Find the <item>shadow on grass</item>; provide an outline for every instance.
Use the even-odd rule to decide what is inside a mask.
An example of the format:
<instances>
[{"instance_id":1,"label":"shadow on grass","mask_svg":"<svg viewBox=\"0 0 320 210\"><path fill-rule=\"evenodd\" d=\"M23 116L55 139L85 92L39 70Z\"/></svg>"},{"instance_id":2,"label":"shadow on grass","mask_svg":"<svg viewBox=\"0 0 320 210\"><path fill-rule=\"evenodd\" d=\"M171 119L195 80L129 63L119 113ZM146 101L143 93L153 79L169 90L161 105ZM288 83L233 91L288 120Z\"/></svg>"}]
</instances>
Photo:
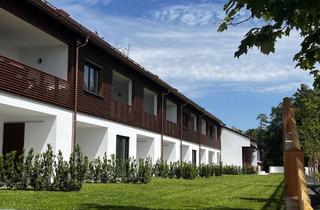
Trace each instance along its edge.
<instances>
[{"instance_id":1,"label":"shadow on grass","mask_svg":"<svg viewBox=\"0 0 320 210\"><path fill-rule=\"evenodd\" d=\"M131 206L122 206L108 205L90 204L84 204L80 206L80 209L83 210L94 210L92 209L97 210L155 210L160 208L148 208ZM195 208L195 210L251 210L253 209L243 208L237 208L219 207L210 207L206 208ZM159 209L162 210L180 210L178 209L169 209L161 208Z\"/></svg>"},{"instance_id":2,"label":"shadow on grass","mask_svg":"<svg viewBox=\"0 0 320 210\"><path fill-rule=\"evenodd\" d=\"M268 210L270 209L275 210L279 210L283 209L284 203L284 198L285 194L284 189L284 181L283 181L277 186L276 190L273 193L269 198L260 198L242 197L238 197L239 199L246 200L250 201L261 202L265 203L261 210Z\"/></svg>"}]
</instances>

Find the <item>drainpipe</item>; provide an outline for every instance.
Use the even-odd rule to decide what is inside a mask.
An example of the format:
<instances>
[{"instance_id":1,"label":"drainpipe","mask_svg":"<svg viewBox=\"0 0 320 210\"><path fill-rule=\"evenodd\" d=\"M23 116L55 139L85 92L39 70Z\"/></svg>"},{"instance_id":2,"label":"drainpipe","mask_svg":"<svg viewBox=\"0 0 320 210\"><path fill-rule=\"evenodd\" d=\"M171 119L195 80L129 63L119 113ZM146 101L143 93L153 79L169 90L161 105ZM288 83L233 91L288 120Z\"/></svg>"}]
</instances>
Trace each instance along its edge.
<instances>
[{"instance_id":1,"label":"drainpipe","mask_svg":"<svg viewBox=\"0 0 320 210\"><path fill-rule=\"evenodd\" d=\"M169 90L165 93L166 92L162 92L161 97L162 97L161 102L161 116L162 114L161 119L161 160L163 160L163 144L164 128L164 96L168 95L170 92L170 90Z\"/></svg>"},{"instance_id":2,"label":"drainpipe","mask_svg":"<svg viewBox=\"0 0 320 210\"><path fill-rule=\"evenodd\" d=\"M79 49L87 45L87 44L89 40L90 36L86 36L86 39L84 43L78 43L78 41L77 40L76 53L76 62L75 74L75 78L74 97L74 109L73 113L72 130L72 146L71 150L73 151L76 144L76 131L77 133L76 126L77 117L78 105L78 84L79 66Z\"/></svg>"},{"instance_id":3,"label":"drainpipe","mask_svg":"<svg viewBox=\"0 0 320 210\"><path fill-rule=\"evenodd\" d=\"M183 148L182 143L183 135L182 137L183 127L183 107L187 105L188 103L189 102L185 102L185 104L181 104L180 107L180 162L184 161L183 160L182 155L182 146Z\"/></svg>"},{"instance_id":4,"label":"drainpipe","mask_svg":"<svg viewBox=\"0 0 320 210\"><path fill-rule=\"evenodd\" d=\"M204 115L205 117L204 111L202 111L202 113L199 117L199 127L200 125L199 132L199 167L201 164L201 143L202 129L202 120L201 120Z\"/></svg>"}]
</instances>

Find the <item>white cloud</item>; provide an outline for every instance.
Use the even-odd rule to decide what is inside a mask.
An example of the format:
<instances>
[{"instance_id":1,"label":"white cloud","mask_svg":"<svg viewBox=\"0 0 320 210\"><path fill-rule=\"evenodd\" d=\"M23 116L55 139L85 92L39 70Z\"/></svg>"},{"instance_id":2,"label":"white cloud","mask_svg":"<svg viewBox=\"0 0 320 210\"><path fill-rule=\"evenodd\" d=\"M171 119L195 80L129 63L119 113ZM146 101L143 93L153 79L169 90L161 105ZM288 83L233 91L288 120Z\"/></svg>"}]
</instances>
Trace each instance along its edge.
<instances>
[{"instance_id":1,"label":"white cloud","mask_svg":"<svg viewBox=\"0 0 320 210\"><path fill-rule=\"evenodd\" d=\"M183 24L188 26L205 25L216 23L223 19L223 13L221 4L204 3L202 4L178 5L171 6L163 8L159 10L153 11L151 14L151 18L156 21L164 22L168 23L178 23Z\"/></svg>"}]
</instances>

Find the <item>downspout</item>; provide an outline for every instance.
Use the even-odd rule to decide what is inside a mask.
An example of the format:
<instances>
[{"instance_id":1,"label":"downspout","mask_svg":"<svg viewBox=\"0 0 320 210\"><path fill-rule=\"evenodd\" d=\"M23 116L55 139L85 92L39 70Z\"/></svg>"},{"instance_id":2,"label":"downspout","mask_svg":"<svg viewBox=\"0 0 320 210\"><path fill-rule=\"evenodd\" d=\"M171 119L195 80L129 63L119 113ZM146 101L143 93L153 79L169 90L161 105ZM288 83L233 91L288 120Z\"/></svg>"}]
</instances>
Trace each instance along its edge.
<instances>
[{"instance_id":1,"label":"downspout","mask_svg":"<svg viewBox=\"0 0 320 210\"><path fill-rule=\"evenodd\" d=\"M180 162L184 161L183 160L182 155L182 146L183 148L182 144L183 134L182 136L183 128L183 107L187 105L188 103L189 102L185 102L185 104L181 104L180 107Z\"/></svg>"},{"instance_id":2,"label":"downspout","mask_svg":"<svg viewBox=\"0 0 320 210\"><path fill-rule=\"evenodd\" d=\"M87 45L89 40L90 36L86 36L86 39L84 43L78 43L78 41L77 40L76 53L76 59L75 78L74 97L74 108L73 112L72 131L72 146L71 150L73 151L76 144L76 135L77 131L76 126L77 117L78 107L78 85L79 67L79 49Z\"/></svg>"},{"instance_id":3,"label":"downspout","mask_svg":"<svg viewBox=\"0 0 320 210\"><path fill-rule=\"evenodd\" d=\"M200 124L199 133L199 167L201 164L201 143L202 129L202 117L206 115L204 113L202 109L202 113L199 117L199 126Z\"/></svg>"},{"instance_id":4,"label":"downspout","mask_svg":"<svg viewBox=\"0 0 320 210\"><path fill-rule=\"evenodd\" d=\"M164 96L168 95L170 92L170 90L169 90L165 93L166 92L162 92L161 97L162 95L161 102L161 159L163 162L163 144L164 128Z\"/></svg>"}]
</instances>

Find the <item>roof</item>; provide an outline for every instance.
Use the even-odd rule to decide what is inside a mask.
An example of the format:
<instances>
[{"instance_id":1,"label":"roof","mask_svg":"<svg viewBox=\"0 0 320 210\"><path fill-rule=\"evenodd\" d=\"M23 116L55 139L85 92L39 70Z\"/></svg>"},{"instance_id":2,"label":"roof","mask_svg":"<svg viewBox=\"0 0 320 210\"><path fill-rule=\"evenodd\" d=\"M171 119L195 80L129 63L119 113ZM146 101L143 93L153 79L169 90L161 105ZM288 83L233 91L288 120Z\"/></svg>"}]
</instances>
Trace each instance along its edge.
<instances>
[{"instance_id":1,"label":"roof","mask_svg":"<svg viewBox=\"0 0 320 210\"><path fill-rule=\"evenodd\" d=\"M226 126L223 126L224 128L229 130L242 136L247 138L251 141L255 143L257 143L257 141L250 136L237 130L231 128Z\"/></svg>"},{"instance_id":2,"label":"roof","mask_svg":"<svg viewBox=\"0 0 320 210\"><path fill-rule=\"evenodd\" d=\"M85 38L89 37L90 41L103 49L118 59L131 67L136 71L145 76L154 82L158 84L166 89L171 93L177 97L191 105L198 110L210 118L216 121L223 126L225 125L221 120L206 110L184 95L167 83L162 80L156 75L155 75L136 62L104 40L95 33L86 28L76 21L70 17L67 13L60 9L58 9L51 4L45 0L26 0L38 8L42 10L50 15L77 33L81 34Z\"/></svg>"}]
</instances>

